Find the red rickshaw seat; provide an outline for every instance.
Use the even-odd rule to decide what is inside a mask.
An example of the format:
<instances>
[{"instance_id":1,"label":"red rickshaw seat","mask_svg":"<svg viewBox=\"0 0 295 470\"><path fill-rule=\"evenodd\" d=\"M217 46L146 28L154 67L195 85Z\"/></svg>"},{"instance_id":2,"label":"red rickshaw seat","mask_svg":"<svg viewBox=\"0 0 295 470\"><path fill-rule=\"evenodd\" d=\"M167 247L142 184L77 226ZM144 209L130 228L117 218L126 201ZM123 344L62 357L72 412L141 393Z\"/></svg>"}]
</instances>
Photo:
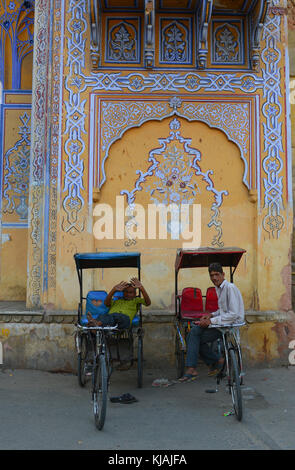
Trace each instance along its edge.
<instances>
[{"instance_id":1,"label":"red rickshaw seat","mask_svg":"<svg viewBox=\"0 0 295 470\"><path fill-rule=\"evenodd\" d=\"M215 287L209 287L207 290L206 294L205 309L206 312L214 312L218 310L218 299Z\"/></svg>"},{"instance_id":2,"label":"red rickshaw seat","mask_svg":"<svg viewBox=\"0 0 295 470\"><path fill-rule=\"evenodd\" d=\"M192 287L188 287L183 289L180 298L180 313L182 318L194 318L192 319L200 318L204 314L202 294L201 289Z\"/></svg>"}]
</instances>

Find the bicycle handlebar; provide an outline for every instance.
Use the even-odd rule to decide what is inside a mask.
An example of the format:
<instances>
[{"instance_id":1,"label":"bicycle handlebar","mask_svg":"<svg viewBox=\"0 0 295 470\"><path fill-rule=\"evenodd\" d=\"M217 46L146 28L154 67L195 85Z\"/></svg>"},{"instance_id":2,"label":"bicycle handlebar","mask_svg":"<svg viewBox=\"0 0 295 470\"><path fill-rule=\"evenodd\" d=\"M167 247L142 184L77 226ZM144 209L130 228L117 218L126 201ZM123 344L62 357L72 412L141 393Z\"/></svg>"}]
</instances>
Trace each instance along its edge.
<instances>
[{"instance_id":1,"label":"bicycle handlebar","mask_svg":"<svg viewBox=\"0 0 295 470\"><path fill-rule=\"evenodd\" d=\"M77 327L84 330L117 330L118 328L118 326L103 326L89 327L83 326L78 324Z\"/></svg>"},{"instance_id":2,"label":"bicycle handlebar","mask_svg":"<svg viewBox=\"0 0 295 470\"><path fill-rule=\"evenodd\" d=\"M219 329L224 328L222 329L237 327L241 327L245 325L247 323L245 322L243 323L236 324L222 325L216 325L218 324L214 325L212 324L211 323L210 328L221 328Z\"/></svg>"}]
</instances>

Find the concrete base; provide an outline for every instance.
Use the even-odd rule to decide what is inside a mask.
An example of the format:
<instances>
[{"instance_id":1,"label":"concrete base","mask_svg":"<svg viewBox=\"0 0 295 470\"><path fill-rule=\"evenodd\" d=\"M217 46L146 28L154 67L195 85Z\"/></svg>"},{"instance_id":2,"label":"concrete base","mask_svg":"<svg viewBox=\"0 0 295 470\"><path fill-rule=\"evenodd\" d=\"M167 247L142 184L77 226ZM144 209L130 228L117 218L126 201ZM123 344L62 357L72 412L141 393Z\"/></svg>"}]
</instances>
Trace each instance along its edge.
<instances>
[{"instance_id":1,"label":"concrete base","mask_svg":"<svg viewBox=\"0 0 295 470\"><path fill-rule=\"evenodd\" d=\"M77 354L75 344L75 324L77 320L76 312L62 312L38 311L27 309L18 302L10 303L4 302L0 307L0 360L3 368L75 372L77 368ZM250 311L245 314L247 323L241 330L241 343L245 362L250 365L261 366L290 365L290 344L295 338L295 316L293 312L258 312ZM144 339L144 351L145 367L151 368L156 367L174 366L175 358L175 317L172 312L164 311L150 311L146 310L143 315Z\"/></svg>"}]
</instances>

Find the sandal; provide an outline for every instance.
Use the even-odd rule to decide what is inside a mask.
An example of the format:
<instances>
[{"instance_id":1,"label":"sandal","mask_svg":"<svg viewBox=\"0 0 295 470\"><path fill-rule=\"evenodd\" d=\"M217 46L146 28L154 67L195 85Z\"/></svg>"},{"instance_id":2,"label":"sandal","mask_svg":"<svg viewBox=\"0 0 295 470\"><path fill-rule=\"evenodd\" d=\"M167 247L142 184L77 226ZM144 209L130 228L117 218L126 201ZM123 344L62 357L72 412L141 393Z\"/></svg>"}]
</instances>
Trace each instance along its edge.
<instances>
[{"instance_id":1,"label":"sandal","mask_svg":"<svg viewBox=\"0 0 295 470\"><path fill-rule=\"evenodd\" d=\"M208 373L208 376L216 376L222 369L224 365L224 361L221 363L217 362L219 363L212 364Z\"/></svg>"},{"instance_id":2,"label":"sandal","mask_svg":"<svg viewBox=\"0 0 295 470\"><path fill-rule=\"evenodd\" d=\"M183 375L184 376L179 379L179 382L187 382L192 381L197 379L199 374L191 374L187 373Z\"/></svg>"},{"instance_id":3,"label":"sandal","mask_svg":"<svg viewBox=\"0 0 295 470\"><path fill-rule=\"evenodd\" d=\"M122 403L126 404L133 403L138 401L135 397L128 393L127 393L117 397L111 397L110 400L111 402L116 403Z\"/></svg>"}]
</instances>

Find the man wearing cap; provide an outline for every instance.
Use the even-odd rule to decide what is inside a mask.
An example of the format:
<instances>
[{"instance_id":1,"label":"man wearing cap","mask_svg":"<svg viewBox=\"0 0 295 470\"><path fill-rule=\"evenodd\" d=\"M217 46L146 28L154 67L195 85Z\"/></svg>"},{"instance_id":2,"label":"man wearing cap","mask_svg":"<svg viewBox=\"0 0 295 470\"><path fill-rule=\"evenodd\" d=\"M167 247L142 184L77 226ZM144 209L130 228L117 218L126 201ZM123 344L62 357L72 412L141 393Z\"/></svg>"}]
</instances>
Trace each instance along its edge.
<instances>
[{"instance_id":1,"label":"man wearing cap","mask_svg":"<svg viewBox=\"0 0 295 470\"><path fill-rule=\"evenodd\" d=\"M228 282L225 278L225 274L220 263L211 263L208 269L210 278L216 289L218 300L218 310L214 312L205 314L199 321L194 322L195 324L189 333L187 338L186 373L178 380L184 382L194 379L198 377L197 366L199 355L201 355L205 362L210 368L209 375L215 375L223 366L224 358L217 355L208 344L213 342L221 337L221 332L213 326L229 326L233 324L239 324L244 322L244 303L239 289L232 283Z\"/></svg>"}]
</instances>

